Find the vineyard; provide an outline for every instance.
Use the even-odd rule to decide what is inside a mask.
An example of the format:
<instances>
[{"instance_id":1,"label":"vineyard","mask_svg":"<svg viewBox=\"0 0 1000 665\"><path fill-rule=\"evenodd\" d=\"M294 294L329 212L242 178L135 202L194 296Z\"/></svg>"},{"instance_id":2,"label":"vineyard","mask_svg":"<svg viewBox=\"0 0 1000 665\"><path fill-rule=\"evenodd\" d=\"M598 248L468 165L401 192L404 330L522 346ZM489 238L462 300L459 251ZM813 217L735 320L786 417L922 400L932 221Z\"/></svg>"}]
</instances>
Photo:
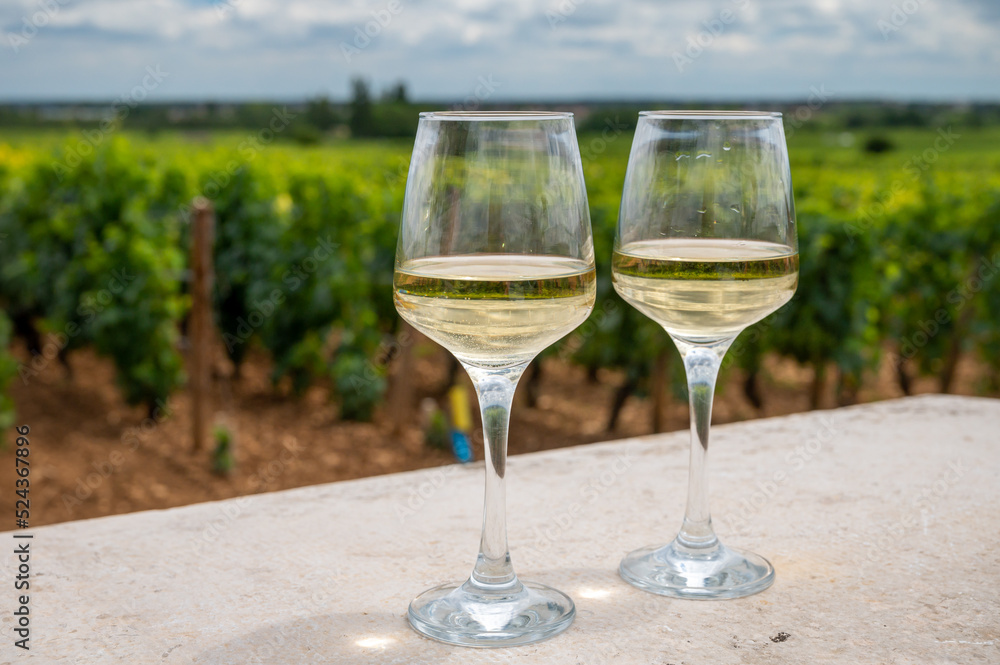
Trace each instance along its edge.
<instances>
[{"instance_id":1,"label":"vineyard","mask_svg":"<svg viewBox=\"0 0 1000 665\"><path fill-rule=\"evenodd\" d=\"M152 415L185 386L185 352L190 302L190 203L199 195L212 201L216 214L213 309L220 342L236 383L250 351L268 356L273 391L295 396L318 384L327 385L343 420L369 420L377 414L400 371L393 370L415 347L391 305L391 276L410 145L408 141L352 141L310 146L232 134L202 136L122 134L91 141L79 133L0 137L0 422L6 430L17 417L8 389L85 348L114 364L117 387L127 403L142 405ZM726 359L726 371L738 370L746 398L758 408L769 398L763 384L767 358L786 359L810 370L809 399L814 408L831 372L838 403L852 403L866 379L888 365L904 394L921 378L932 377L939 391L953 390L959 360L970 357L982 369L973 391L987 395L1000 389L1000 131L958 128L885 132L884 145L863 135L789 131L801 258L800 284L793 302L739 337ZM685 390L682 369L663 330L618 299L609 282L612 244L631 135L619 130L580 136L595 238L599 280L598 303L588 323L544 354L582 367L594 379L604 369L620 378L606 411L607 429L613 431L621 407L631 396L682 399Z\"/></svg>"}]
</instances>

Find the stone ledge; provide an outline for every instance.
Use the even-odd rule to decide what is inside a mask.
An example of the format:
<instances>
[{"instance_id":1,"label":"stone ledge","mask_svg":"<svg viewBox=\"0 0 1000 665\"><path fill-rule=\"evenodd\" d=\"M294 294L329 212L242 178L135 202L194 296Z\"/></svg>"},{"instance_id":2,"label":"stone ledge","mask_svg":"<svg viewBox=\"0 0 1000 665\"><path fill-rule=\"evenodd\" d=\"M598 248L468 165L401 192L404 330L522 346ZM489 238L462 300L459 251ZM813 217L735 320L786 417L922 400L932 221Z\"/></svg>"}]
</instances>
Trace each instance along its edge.
<instances>
[{"instance_id":1,"label":"stone ledge","mask_svg":"<svg viewBox=\"0 0 1000 665\"><path fill-rule=\"evenodd\" d=\"M677 601L646 594L623 583L615 573L620 556L637 546L670 540L681 519L687 476L687 432L515 456L509 462L508 504L512 556L520 576L554 585L575 597L579 617L567 633L545 643L505 650L468 650L428 641L409 630L404 617L408 600L428 586L468 576L476 552L482 497L482 468L451 466L182 507L69 523L33 529L32 650L27 655L6 644L0 663L476 663L517 662L560 663L1000 663L1000 657L1000 401L965 397L926 396L715 427L709 466L713 510L721 539L770 557L778 577L770 590L746 599L716 602ZM12 557L4 554L4 577L12 580ZM8 636L13 617L6 612L1 621Z\"/></svg>"}]
</instances>

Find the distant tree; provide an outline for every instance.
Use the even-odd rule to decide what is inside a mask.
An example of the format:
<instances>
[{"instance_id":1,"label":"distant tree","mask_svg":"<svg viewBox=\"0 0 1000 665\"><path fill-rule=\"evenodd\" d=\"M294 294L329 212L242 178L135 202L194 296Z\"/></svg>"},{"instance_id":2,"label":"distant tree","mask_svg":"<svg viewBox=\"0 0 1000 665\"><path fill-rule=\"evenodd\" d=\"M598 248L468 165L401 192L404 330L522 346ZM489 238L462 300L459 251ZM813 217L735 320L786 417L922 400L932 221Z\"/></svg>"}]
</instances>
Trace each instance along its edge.
<instances>
[{"instance_id":1,"label":"distant tree","mask_svg":"<svg viewBox=\"0 0 1000 665\"><path fill-rule=\"evenodd\" d=\"M374 116L374 108L368 84L365 80L359 77L352 80L352 97L349 107L350 114L349 125L352 135L358 137L375 135L376 131Z\"/></svg>"},{"instance_id":2,"label":"distant tree","mask_svg":"<svg viewBox=\"0 0 1000 665\"><path fill-rule=\"evenodd\" d=\"M589 133L606 132L606 136L617 135L623 132L632 132L638 117L638 113L643 107L621 107L619 108L605 108L595 109L580 122L578 130L582 133Z\"/></svg>"},{"instance_id":3,"label":"distant tree","mask_svg":"<svg viewBox=\"0 0 1000 665\"><path fill-rule=\"evenodd\" d=\"M333 105L330 101L328 97L322 96L308 102L305 114L305 120L319 131L326 131L338 124L341 120Z\"/></svg>"},{"instance_id":4,"label":"distant tree","mask_svg":"<svg viewBox=\"0 0 1000 665\"><path fill-rule=\"evenodd\" d=\"M379 136L388 137L415 137L419 116L417 110L408 104L393 104L383 103L376 106L375 111L375 122Z\"/></svg>"},{"instance_id":5,"label":"distant tree","mask_svg":"<svg viewBox=\"0 0 1000 665\"><path fill-rule=\"evenodd\" d=\"M384 102L395 104L408 104L406 85L404 81L398 81L398 82L385 91L382 98Z\"/></svg>"}]
</instances>

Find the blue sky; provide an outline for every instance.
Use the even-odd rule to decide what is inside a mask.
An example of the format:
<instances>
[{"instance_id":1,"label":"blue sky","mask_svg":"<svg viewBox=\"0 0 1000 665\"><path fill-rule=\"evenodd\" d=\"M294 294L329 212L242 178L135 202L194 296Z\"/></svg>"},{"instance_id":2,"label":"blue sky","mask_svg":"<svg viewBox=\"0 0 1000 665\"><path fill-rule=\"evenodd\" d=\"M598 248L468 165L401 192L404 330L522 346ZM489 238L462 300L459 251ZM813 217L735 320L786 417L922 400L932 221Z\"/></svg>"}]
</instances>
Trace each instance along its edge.
<instances>
[{"instance_id":1,"label":"blue sky","mask_svg":"<svg viewBox=\"0 0 1000 665\"><path fill-rule=\"evenodd\" d=\"M457 102L478 93L495 101L538 99L802 99L815 87L841 99L861 97L930 100L1000 100L1000 0L390 0L1 0L0 5L0 99L110 99L129 94L156 66L164 74L146 88L148 99L293 99L321 95L346 97L351 76L364 75L379 89L403 78L414 98Z\"/></svg>"}]
</instances>

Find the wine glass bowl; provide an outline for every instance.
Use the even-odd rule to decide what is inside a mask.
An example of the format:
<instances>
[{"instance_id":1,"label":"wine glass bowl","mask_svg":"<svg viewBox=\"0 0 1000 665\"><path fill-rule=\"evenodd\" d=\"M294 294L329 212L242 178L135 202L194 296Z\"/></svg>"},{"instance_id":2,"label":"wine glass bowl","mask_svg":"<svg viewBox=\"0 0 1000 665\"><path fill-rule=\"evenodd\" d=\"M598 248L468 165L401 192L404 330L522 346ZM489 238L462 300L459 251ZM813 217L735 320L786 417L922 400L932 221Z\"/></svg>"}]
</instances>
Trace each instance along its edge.
<instances>
[{"instance_id":1,"label":"wine glass bowl","mask_svg":"<svg viewBox=\"0 0 1000 665\"><path fill-rule=\"evenodd\" d=\"M478 393L484 430L486 486L481 547L472 575L464 583L443 585L424 592L411 603L408 614L412 627L425 636L463 646L507 646L535 642L565 630L575 617L575 606L567 595L544 585L521 582L514 572L507 546L505 503L506 448L511 402L516 384L528 363L542 350L576 328L589 316L596 298L595 264L588 206L572 115L567 113L421 113L407 181L394 276L394 302L401 317L450 351L466 369Z\"/></svg>"},{"instance_id":2,"label":"wine glass bowl","mask_svg":"<svg viewBox=\"0 0 1000 665\"><path fill-rule=\"evenodd\" d=\"M684 360L691 408L691 459L686 513L678 536L668 545L644 547L626 556L620 564L620 576L635 586L661 595L701 599L742 597L763 590L774 581L774 568L761 556L725 547L715 535L709 511L705 470L713 394L721 360L738 333L790 301L797 285L798 255L789 165L780 114L718 111L659 111L641 113L629 158L612 263L614 288L625 300L666 329Z\"/></svg>"}]
</instances>

